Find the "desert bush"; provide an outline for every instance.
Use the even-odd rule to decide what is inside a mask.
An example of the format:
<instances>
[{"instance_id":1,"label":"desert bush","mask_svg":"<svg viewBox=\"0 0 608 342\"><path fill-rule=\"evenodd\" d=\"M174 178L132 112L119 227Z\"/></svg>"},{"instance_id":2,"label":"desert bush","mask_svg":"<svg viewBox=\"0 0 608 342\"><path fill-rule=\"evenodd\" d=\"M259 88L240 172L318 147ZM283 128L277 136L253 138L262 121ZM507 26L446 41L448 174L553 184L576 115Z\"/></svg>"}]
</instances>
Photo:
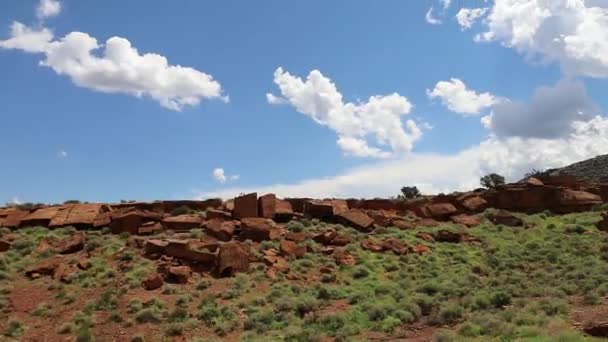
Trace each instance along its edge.
<instances>
[{"instance_id":1,"label":"desert bush","mask_svg":"<svg viewBox=\"0 0 608 342\"><path fill-rule=\"evenodd\" d=\"M401 194L397 196L400 199L413 199L421 197L422 195L421 193L416 186L405 186L401 188Z\"/></svg>"},{"instance_id":2,"label":"desert bush","mask_svg":"<svg viewBox=\"0 0 608 342\"><path fill-rule=\"evenodd\" d=\"M4 336L11 337L17 337L21 335L25 330L25 326L19 321L15 320L9 320L4 332Z\"/></svg>"},{"instance_id":3,"label":"desert bush","mask_svg":"<svg viewBox=\"0 0 608 342\"><path fill-rule=\"evenodd\" d=\"M172 210L170 213L171 216L176 216L189 214L196 213L192 209L187 206L181 206Z\"/></svg>"},{"instance_id":4,"label":"desert bush","mask_svg":"<svg viewBox=\"0 0 608 342\"><path fill-rule=\"evenodd\" d=\"M480 183L484 188L493 189L501 185L505 185L505 179L504 177L500 175L495 173L491 173L480 178Z\"/></svg>"}]
</instances>

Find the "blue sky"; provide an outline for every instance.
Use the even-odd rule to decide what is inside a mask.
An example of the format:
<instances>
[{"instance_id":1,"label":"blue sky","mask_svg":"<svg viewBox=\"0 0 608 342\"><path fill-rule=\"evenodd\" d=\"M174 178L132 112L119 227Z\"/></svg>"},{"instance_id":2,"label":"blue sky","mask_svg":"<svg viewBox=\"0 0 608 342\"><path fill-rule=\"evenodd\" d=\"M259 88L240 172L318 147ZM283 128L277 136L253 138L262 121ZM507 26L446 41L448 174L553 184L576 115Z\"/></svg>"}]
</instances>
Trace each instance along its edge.
<instances>
[{"instance_id":1,"label":"blue sky","mask_svg":"<svg viewBox=\"0 0 608 342\"><path fill-rule=\"evenodd\" d=\"M306 1L203 1L157 2L142 1L11 0L0 2L0 80L3 162L0 171L0 202L21 201L59 202L70 198L92 201L142 200L226 196L245 191L273 191L283 195L379 197L395 194L402 185L415 184L430 192L473 187L482 173L496 170L514 179L533 167L551 167L608 152L604 139L608 130L603 116L608 62L599 52L608 50L606 4L601 1L557 1L550 6L527 0L465 1ZM145 69L139 59L111 74L117 62L104 52L112 37L124 37L139 54L153 53L166 57L168 65L188 67L186 76L154 66ZM467 27L463 16L476 7L485 13ZM552 21L565 22L570 18L588 18L573 25L542 25ZM531 17L531 6L546 7L547 17ZM391 96L381 98L384 107L364 106L372 96ZM99 45L90 51L77 44L94 37ZM72 32L82 32L71 46L60 39ZM312 70L317 70L318 83L304 83ZM530 36L517 35L517 27L529 28ZM161 77L169 83L133 80ZM350 142L348 148L338 142L342 136ZM268 103L268 92L281 101ZM115 41L118 51L131 51ZM25 30L15 32L15 21ZM97 59L85 62L81 54ZM335 105L340 95L345 106Z\"/></svg>"}]
</instances>

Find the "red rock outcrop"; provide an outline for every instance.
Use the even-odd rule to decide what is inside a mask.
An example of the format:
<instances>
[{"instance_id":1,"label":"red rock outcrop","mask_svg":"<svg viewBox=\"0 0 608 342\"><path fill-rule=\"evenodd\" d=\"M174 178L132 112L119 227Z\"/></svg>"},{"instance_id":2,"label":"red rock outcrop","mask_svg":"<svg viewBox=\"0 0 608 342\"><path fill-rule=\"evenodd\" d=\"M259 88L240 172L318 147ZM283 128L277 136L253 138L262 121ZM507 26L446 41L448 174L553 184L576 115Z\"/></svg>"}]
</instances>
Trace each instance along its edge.
<instances>
[{"instance_id":1,"label":"red rock outcrop","mask_svg":"<svg viewBox=\"0 0 608 342\"><path fill-rule=\"evenodd\" d=\"M249 270L250 260L250 254L247 246L237 241L233 241L221 245L218 257L218 273L222 276L231 276L239 272L246 272Z\"/></svg>"},{"instance_id":2,"label":"red rock outcrop","mask_svg":"<svg viewBox=\"0 0 608 342\"><path fill-rule=\"evenodd\" d=\"M211 235L222 241L227 241L231 240L234 234L235 230L235 226L234 222L230 221L225 221L221 219L217 218L210 220L205 223L206 231L210 235Z\"/></svg>"},{"instance_id":3,"label":"red rock outcrop","mask_svg":"<svg viewBox=\"0 0 608 342\"><path fill-rule=\"evenodd\" d=\"M201 227L203 219L200 215L194 214L187 214L181 215L168 217L163 219L162 222L166 229L177 231L189 231L189 230Z\"/></svg>"},{"instance_id":4,"label":"red rock outcrop","mask_svg":"<svg viewBox=\"0 0 608 342\"><path fill-rule=\"evenodd\" d=\"M276 196L273 194L267 194L258 198L258 216L260 217L274 219L276 211Z\"/></svg>"},{"instance_id":5,"label":"red rock outcrop","mask_svg":"<svg viewBox=\"0 0 608 342\"><path fill-rule=\"evenodd\" d=\"M373 228L374 220L367 215L361 210L357 209L351 209L349 210L343 211L336 215L338 221L342 223L353 227L361 231L368 232Z\"/></svg>"},{"instance_id":6,"label":"red rock outcrop","mask_svg":"<svg viewBox=\"0 0 608 342\"><path fill-rule=\"evenodd\" d=\"M257 193L252 193L244 195L234 198L234 204L233 217L238 220L246 218L253 218L258 217L258 210Z\"/></svg>"}]
</instances>

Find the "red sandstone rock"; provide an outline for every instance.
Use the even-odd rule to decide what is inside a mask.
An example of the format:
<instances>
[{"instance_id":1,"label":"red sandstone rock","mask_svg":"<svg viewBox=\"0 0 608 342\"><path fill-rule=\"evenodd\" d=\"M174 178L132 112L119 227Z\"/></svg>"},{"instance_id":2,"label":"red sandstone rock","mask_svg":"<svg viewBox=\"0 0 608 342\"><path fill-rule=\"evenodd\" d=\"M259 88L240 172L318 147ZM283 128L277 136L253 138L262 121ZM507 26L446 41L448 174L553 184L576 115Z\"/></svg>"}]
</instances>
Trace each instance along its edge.
<instances>
[{"instance_id":1,"label":"red sandstone rock","mask_svg":"<svg viewBox=\"0 0 608 342\"><path fill-rule=\"evenodd\" d=\"M416 227L422 227L422 228L426 227L428 228L437 227L441 225L438 221L437 221L433 219L428 218L420 220L416 223Z\"/></svg>"},{"instance_id":2,"label":"red sandstone rock","mask_svg":"<svg viewBox=\"0 0 608 342\"><path fill-rule=\"evenodd\" d=\"M380 252L384 251L384 246L379 242L375 241L371 239L366 239L362 241L361 242L361 247L366 250L368 250L374 252Z\"/></svg>"},{"instance_id":3,"label":"red sandstone rock","mask_svg":"<svg viewBox=\"0 0 608 342\"><path fill-rule=\"evenodd\" d=\"M289 232L285 235L285 239L296 242L301 242L306 240L307 238L307 234L304 232Z\"/></svg>"},{"instance_id":4,"label":"red sandstone rock","mask_svg":"<svg viewBox=\"0 0 608 342\"><path fill-rule=\"evenodd\" d=\"M275 215L276 211L276 196L273 194L267 194L258 198L258 216L260 217L273 219Z\"/></svg>"},{"instance_id":5,"label":"red sandstone rock","mask_svg":"<svg viewBox=\"0 0 608 342\"><path fill-rule=\"evenodd\" d=\"M10 249L11 247L11 243L5 240L0 240L0 252L4 252Z\"/></svg>"},{"instance_id":6,"label":"red sandstone rock","mask_svg":"<svg viewBox=\"0 0 608 342\"><path fill-rule=\"evenodd\" d=\"M292 241L286 240L282 240L280 243L280 251L283 256L288 257L294 257L299 258L303 257L306 252L306 247L302 246L300 246L296 243Z\"/></svg>"},{"instance_id":7,"label":"red sandstone rock","mask_svg":"<svg viewBox=\"0 0 608 342\"><path fill-rule=\"evenodd\" d=\"M404 220L394 220L391 224L401 230L410 230L415 228L415 224L411 222Z\"/></svg>"},{"instance_id":8,"label":"red sandstone rock","mask_svg":"<svg viewBox=\"0 0 608 342\"><path fill-rule=\"evenodd\" d=\"M164 253L165 255L189 261L207 265L211 265L215 263L216 256L212 253L202 251L192 250L190 241L186 240L169 240L167 244L164 249Z\"/></svg>"},{"instance_id":9,"label":"red sandstone rock","mask_svg":"<svg viewBox=\"0 0 608 342\"><path fill-rule=\"evenodd\" d=\"M232 216L232 215L229 211L225 211L216 209L208 209L205 216L207 220L217 219L226 220L231 220Z\"/></svg>"},{"instance_id":10,"label":"red sandstone rock","mask_svg":"<svg viewBox=\"0 0 608 342\"><path fill-rule=\"evenodd\" d=\"M108 209L107 206L97 203L93 203L91 204L78 204L63 206L52 219L49 223L49 227L62 227L66 226L87 227L91 227L93 226L98 215Z\"/></svg>"},{"instance_id":11,"label":"red sandstone rock","mask_svg":"<svg viewBox=\"0 0 608 342\"><path fill-rule=\"evenodd\" d=\"M334 261L335 259L336 264L346 266L352 266L356 264L357 262L355 257L353 256L347 251L343 249L335 249L333 253Z\"/></svg>"},{"instance_id":12,"label":"red sandstone rock","mask_svg":"<svg viewBox=\"0 0 608 342\"><path fill-rule=\"evenodd\" d=\"M388 250L398 255L403 255L407 254L409 248L407 244L406 244L402 241L396 238L388 238L382 242L382 247L384 250Z\"/></svg>"},{"instance_id":13,"label":"red sandstone rock","mask_svg":"<svg viewBox=\"0 0 608 342\"><path fill-rule=\"evenodd\" d=\"M200 215L192 214L187 214L185 215L180 215L176 216L168 217L162 220L162 224L168 229L176 231L188 231L192 229L199 228L202 223L202 218Z\"/></svg>"},{"instance_id":14,"label":"red sandstone rock","mask_svg":"<svg viewBox=\"0 0 608 342\"><path fill-rule=\"evenodd\" d=\"M290 202L283 200L279 199L275 199L275 219L280 221L284 221L291 220L295 215L294 211Z\"/></svg>"},{"instance_id":15,"label":"red sandstone rock","mask_svg":"<svg viewBox=\"0 0 608 342\"><path fill-rule=\"evenodd\" d=\"M118 234L125 232L132 234L137 234L139 228L145 223L152 221L156 222L161 221L162 215L156 212L140 210L127 207L129 208L124 208L112 213L112 221L110 225L111 230L113 233Z\"/></svg>"},{"instance_id":16,"label":"red sandstone rock","mask_svg":"<svg viewBox=\"0 0 608 342\"><path fill-rule=\"evenodd\" d=\"M250 193L250 194L239 196L234 199L234 206L233 217L238 220L246 218L253 218L258 217L258 210L257 193Z\"/></svg>"},{"instance_id":17,"label":"red sandstone rock","mask_svg":"<svg viewBox=\"0 0 608 342\"><path fill-rule=\"evenodd\" d=\"M108 211L107 212L103 212L98 214L95 218L93 223L93 227L96 228L109 227L111 223L112 217L112 212Z\"/></svg>"},{"instance_id":18,"label":"red sandstone rock","mask_svg":"<svg viewBox=\"0 0 608 342\"><path fill-rule=\"evenodd\" d=\"M486 209L488 204L486 200L479 196L471 194L467 194L458 198L459 204L465 209L472 212L480 212Z\"/></svg>"},{"instance_id":19,"label":"red sandstone rock","mask_svg":"<svg viewBox=\"0 0 608 342\"><path fill-rule=\"evenodd\" d=\"M523 221L519 218L509 212L505 210L500 210L490 215L490 221L497 225L500 224L513 227L518 227L523 226Z\"/></svg>"},{"instance_id":20,"label":"red sandstone rock","mask_svg":"<svg viewBox=\"0 0 608 342\"><path fill-rule=\"evenodd\" d=\"M24 217L21 221L20 226L40 226L47 227L53 218L57 213L62 208L57 206L55 207L49 207L38 209Z\"/></svg>"},{"instance_id":21,"label":"red sandstone rock","mask_svg":"<svg viewBox=\"0 0 608 342\"><path fill-rule=\"evenodd\" d=\"M452 215L456 214L458 211L454 205L450 203L430 203L420 208L420 215L424 217L438 219L445 219Z\"/></svg>"},{"instance_id":22,"label":"red sandstone rock","mask_svg":"<svg viewBox=\"0 0 608 342\"><path fill-rule=\"evenodd\" d=\"M457 233L445 230L442 230L435 233L434 238L435 241L440 242L457 243L462 242L463 238L463 234L461 233Z\"/></svg>"},{"instance_id":23,"label":"red sandstone rock","mask_svg":"<svg viewBox=\"0 0 608 342\"><path fill-rule=\"evenodd\" d=\"M246 218L241 221L242 222L241 229L241 236L245 239L250 239L254 241L259 241L270 240L274 237L272 233L272 229L275 223L272 220L263 218Z\"/></svg>"},{"instance_id":24,"label":"red sandstone rock","mask_svg":"<svg viewBox=\"0 0 608 342\"><path fill-rule=\"evenodd\" d=\"M475 215L459 214L461 215L456 215L451 217L450 219L455 223L464 225L468 227L473 227L478 225L481 224L481 220L479 216Z\"/></svg>"},{"instance_id":25,"label":"red sandstone rock","mask_svg":"<svg viewBox=\"0 0 608 342\"><path fill-rule=\"evenodd\" d=\"M37 278L42 275L48 275L53 276L56 270L63 262L63 258L59 256L56 256L51 258L43 260L32 266L26 269L25 273L27 277L33 278Z\"/></svg>"},{"instance_id":26,"label":"red sandstone rock","mask_svg":"<svg viewBox=\"0 0 608 342\"><path fill-rule=\"evenodd\" d=\"M171 266L167 268L167 280L171 282L182 284L187 284L192 272L190 267L186 266Z\"/></svg>"},{"instance_id":27,"label":"red sandstone rock","mask_svg":"<svg viewBox=\"0 0 608 342\"><path fill-rule=\"evenodd\" d=\"M91 266L90 260L86 257L83 256L78 259L78 263L77 264L78 268L82 269L83 270L88 270Z\"/></svg>"},{"instance_id":28,"label":"red sandstone rock","mask_svg":"<svg viewBox=\"0 0 608 342\"><path fill-rule=\"evenodd\" d=\"M332 230L313 236L313 240L324 245L339 246L344 246L349 244L353 242L353 238L348 235L342 234Z\"/></svg>"},{"instance_id":29,"label":"red sandstone rock","mask_svg":"<svg viewBox=\"0 0 608 342\"><path fill-rule=\"evenodd\" d=\"M155 290L163 286L163 280L159 273L153 273L149 275L148 275L144 281L143 280L142 285L146 290L150 291Z\"/></svg>"},{"instance_id":30,"label":"red sandstone rock","mask_svg":"<svg viewBox=\"0 0 608 342\"><path fill-rule=\"evenodd\" d=\"M427 254L432 252L431 250L428 246L421 244L417 244L412 248L412 252L420 255Z\"/></svg>"},{"instance_id":31,"label":"red sandstone rock","mask_svg":"<svg viewBox=\"0 0 608 342\"><path fill-rule=\"evenodd\" d=\"M154 239L150 239L148 240L147 240L144 247L145 253L149 255L156 254L163 254L165 253L165 249L168 244L168 242L162 240Z\"/></svg>"},{"instance_id":32,"label":"red sandstone rock","mask_svg":"<svg viewBox=\"0 0 608 342\"><path fill-rule=\"evenodd\" d=\"M416 235L416 237L422 240L429 242L435 242L435 238L431 235L427 233L423 232L418 232Z\"/></svg>"},{"instance_id":33,"label":"red sandstone rock","mask_svg":"<svg viewBox=\"0 0 608 342\"><path fill-rule=\"evenodd\" d=\"M157 231L163 230L163 226L158 222L150 221L152 222L147 222L142 225L142 226L138 228L138 235L150 235Z\"/></svg>"},{"instance_id":34,"label":"red sandstone rock","mask_svg":"<svg viewBox=\"0 0 608 342\"><path fill-rule=\"evenodd\" d=\"M85 242L85 232L76 232L76 233L59 241L57 245L57 251L61 254L69 254L77 252L83 249Z\"/></svg>"},{"instance_id":35,"label":"red sandstone rock","mask_svg":"<svg viewBox=\"0 0 608 342\"><path fill-rule=\"evenodd\" d=\"M21 223L21 220L29 215L29 211L13 210L7 212L2 224L3 227L12 228L16 228L20 227Z\"/></svg>"},{"instance_id":36,"label":"red sandstone rock","mask_svg":"<svg viewBox=\"0 0 608 342\"><path fill-rule=\"evenodd\" d=\"M236 241L221 244L219 255L218 253L218 271L221 276L231 276L238 272L247 272L249 269L249 264L250 254L247 247L243 244Z\"/></svg>"},{"instance_id":37,"label":"red sandstone rock","mask_svg":"<svg viewBox=\"0 0 608 342\"><path fill-rule=\"evenodd\" d=\"M213 236L222 241L227 241L231 240L235 230L234 222L230 221L224 221L221 219L216 218L208 221L205 224L206 229L207 233Z\"/></svg>"},{"instance_id":38,"label":"red sandstone rock","mask_svg":"<svg viewBox=\"0 0 608 342\"><path fill-rule=\"evenodd\" d=\"M337 215L338 219L345 224L352 226L359 230L367 232L371 230L375 221L367 215L362 211L358 209L350 209L342 212Z\"/></svg>"}]
</instances>

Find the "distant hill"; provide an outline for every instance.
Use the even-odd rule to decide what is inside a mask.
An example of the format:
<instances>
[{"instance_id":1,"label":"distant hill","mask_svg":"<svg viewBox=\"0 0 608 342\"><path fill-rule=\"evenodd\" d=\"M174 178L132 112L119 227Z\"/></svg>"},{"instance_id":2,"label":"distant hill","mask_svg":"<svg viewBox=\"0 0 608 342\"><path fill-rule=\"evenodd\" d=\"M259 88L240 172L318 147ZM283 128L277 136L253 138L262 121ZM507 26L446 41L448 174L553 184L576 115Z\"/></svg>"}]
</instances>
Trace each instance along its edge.
<instances>
[{"instance_id":1,"label":"distant hill","mask_svg":"<svg viewBox=\"0 0 608 342\"><path fill-rule=\"evenodd\" d=\"M608 182L608 155L603 155L579 162L560 168L546 170L540 175L545 176L566 175L576 177L577 180L589 182Z\"/></svg>"}]
</instances>

